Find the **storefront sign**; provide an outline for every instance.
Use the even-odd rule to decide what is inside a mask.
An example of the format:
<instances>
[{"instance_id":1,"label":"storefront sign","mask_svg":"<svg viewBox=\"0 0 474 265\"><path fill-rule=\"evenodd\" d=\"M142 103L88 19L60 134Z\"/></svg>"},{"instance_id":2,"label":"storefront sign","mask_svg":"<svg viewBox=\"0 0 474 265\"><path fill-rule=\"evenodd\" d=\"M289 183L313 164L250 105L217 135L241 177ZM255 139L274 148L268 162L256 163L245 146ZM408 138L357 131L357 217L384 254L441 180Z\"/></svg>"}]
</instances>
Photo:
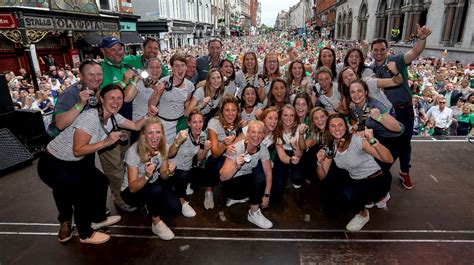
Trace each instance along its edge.
<instances>
[{"instance_id":1,"label":"storefront sign","mask_svg":"<svg viewBox=\"0 0 474 265\"><path fill-rule=\"evenodd\" d=\"M52 18L44 17L36 17L24 16L25 26L26 28L43 29L52 29L53 27L53 20Z\"/></svg>"},{"instance_id":2,"label":"storefront sign","mask_svg":"<svg viewBox=\"0 0 474 265\"><path fill-rule=\"evenodd\" d=\"M0 29L12 29L17 27L17 25L15 17L11 14L0 14Z\"/></svg>"},{"instance_id":3,"label":"storefront sign","mask_svg":"<svg viewBox=\"0 0 474 265\"><path fill-rule=\"evenodd\" d=\"M25 27L29 29L43 29L66 30L89 31L118 31L119 29L118 23L114 22L110 22L91 19L81 19L62 17L42 17L24 16Z\"/></svg>"},{"instance_id":4,"label":"storefront sign","mask_svg":"<svg viewBox=\"0 0 474 265\"><path fill-rule=\"evenodd\" d=\"M136 30L136 23L127 22L123 22L121 21L120 23L121 31L130 31L135 32Z\"/></svg>"}]
</instances>

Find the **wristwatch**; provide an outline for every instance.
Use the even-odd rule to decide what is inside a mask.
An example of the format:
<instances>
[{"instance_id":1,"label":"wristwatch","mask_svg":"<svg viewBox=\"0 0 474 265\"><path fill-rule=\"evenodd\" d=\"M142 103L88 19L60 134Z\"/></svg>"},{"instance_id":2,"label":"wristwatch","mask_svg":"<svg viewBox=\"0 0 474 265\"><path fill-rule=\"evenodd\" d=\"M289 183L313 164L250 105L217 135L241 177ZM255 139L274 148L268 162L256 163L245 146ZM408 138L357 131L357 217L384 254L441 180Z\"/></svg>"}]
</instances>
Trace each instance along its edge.
<instances>
[{"instance_id":1,"label":"wristwatch","mask_svg":"<svg viewBox=\"0 0 474 265\"><path fill-rule=\"evenodd\" d=\"M150 180L150 176L149 178L146 174L143 176L147 182Z\"/></svg>"},{"instance_id":2,"label":"wristwatch","mask_svg":"<svg viewBox=\"0 0 474 265\"><path fill-rule=\"evenodd\" d=\"M264 193L264 197L268 197L266 198L270 197L270 194L269 193Z\"/></svg>"}]
</instances>

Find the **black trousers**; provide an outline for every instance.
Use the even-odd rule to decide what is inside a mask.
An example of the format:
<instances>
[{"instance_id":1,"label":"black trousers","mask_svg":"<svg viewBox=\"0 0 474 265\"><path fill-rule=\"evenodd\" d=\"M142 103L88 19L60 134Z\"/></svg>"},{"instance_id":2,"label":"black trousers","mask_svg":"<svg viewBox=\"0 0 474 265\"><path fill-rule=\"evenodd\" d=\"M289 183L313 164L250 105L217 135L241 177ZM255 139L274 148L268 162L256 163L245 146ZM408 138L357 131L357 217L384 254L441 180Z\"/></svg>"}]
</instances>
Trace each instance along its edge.
<instances>
[{"instance_id":1,"label":"black trousers","mask_svg":"<svg viewBox=\"0 0 474 265\"><path fill-rule=\"evenodd\" d=\"M38 173L40 177L53 191L53 195L59 214L58 219L60 222L71 221L73 212L76 225L80 238L87 238L91 236L93 232L90 226L92 222L100 222L106 220L106 201L108 185L108 180L106 176L95 167L94 159L94 155L89 155L78 161L66 161L58 159L52 155L45 153L41 155L38 164Z\"/></svg>"},{"instance_id":2,"label":"black trousers","mask_svg":"<svg viewBox=\"0 0 474 265\"><path fill-rule=\"evenodd\" d=\"M131 192L128 188L122 191L121 195L124 201L128 204L135 207L146 206L150 215L154 217L160 216L165 214L172 215L176 215L181 213L181 204L178 198L172 189L172 187L168 181L158 180L152 183L148 183L140 190L134 193Z\"/></svg>"},{"instance_id":3,"label":"black trousers","mask_svg":"<svg viewBox=\"0 0 474 265\"><path fill-rule=\"evenodd\" d=\"M248 197L251 205L260 205L262 202L262 198L264 194L266 181L263 173L263 169L261 161L259 161L256 168L252 169L252 173L235 177L229 180L222 182L222 188L224 193L227 198L238 200L243 199Z\"/></svg>"}]
</instances>

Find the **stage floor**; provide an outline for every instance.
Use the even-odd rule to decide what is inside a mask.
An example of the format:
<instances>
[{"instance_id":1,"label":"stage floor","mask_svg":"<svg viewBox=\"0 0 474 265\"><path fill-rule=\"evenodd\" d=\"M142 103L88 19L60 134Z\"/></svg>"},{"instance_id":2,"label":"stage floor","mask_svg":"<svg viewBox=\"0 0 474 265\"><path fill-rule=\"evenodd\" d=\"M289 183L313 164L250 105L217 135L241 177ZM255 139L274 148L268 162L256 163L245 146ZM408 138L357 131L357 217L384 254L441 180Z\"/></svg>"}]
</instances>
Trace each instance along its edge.
<instances>
[{"instance_id":1,"label":"stage floor","mask_svg":"<svg viewBox=\"0 0 474 265\"><path fill-rule=\"evenodd\" d=\"M247 203L227 207L218 189L215 194L216 206L213 210L205 210L202 204L204 190L198 189L191 198L191 204L198 214L193 218L180 217L164 220L171 226L176 236L174 240L167 242L159 240L150 230L151 221L143 209L136 213L123 213L121 222L107 230L112 236L111 240L103 245L93 246L79 243L77 235L67 244L60 244L57 240L58 223L56 219L57 213L50 189L38 177L36 171L36 161L21 169L0 178L0 264L166 264L355 264L472 264L474 258L474 145L464 141L432 141L414 140L413 145L411 176L415 185L411 191L401 187L398 177L398 161L391 170L393 175L391 197L386 209L370 209L370 221L361 232L350 233L343 229L352 216L348 213L335 218L329 219L322 214L321 192L313 185L304 185L303 190L303 200L298 203L292 187L288 186L283 204L266 209L264 213L274 224L274 228L269 230L258 229L246 220ZM115 207L108 203L113 213L117 213Z\"/></svg>"}]
</instances>

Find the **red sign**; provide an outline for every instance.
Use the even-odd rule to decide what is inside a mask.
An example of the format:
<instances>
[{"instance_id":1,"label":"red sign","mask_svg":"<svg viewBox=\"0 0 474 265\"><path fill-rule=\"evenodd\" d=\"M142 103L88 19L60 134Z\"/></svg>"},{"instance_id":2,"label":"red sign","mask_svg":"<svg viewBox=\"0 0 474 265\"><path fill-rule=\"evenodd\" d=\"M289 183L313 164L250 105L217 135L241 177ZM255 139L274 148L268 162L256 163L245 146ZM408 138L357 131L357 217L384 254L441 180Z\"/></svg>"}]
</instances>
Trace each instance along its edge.
<instances>
[{"instance_id":1,"label":"red sign","mask_svg":"<svg viewBox=\"0 0 474 265\"><path fill-rule=\"evenodd\" d=\"M17 23L15 17L11 14L0 14L0 29L12 29L17 28Z\"/></svg>"}]
</instances>

